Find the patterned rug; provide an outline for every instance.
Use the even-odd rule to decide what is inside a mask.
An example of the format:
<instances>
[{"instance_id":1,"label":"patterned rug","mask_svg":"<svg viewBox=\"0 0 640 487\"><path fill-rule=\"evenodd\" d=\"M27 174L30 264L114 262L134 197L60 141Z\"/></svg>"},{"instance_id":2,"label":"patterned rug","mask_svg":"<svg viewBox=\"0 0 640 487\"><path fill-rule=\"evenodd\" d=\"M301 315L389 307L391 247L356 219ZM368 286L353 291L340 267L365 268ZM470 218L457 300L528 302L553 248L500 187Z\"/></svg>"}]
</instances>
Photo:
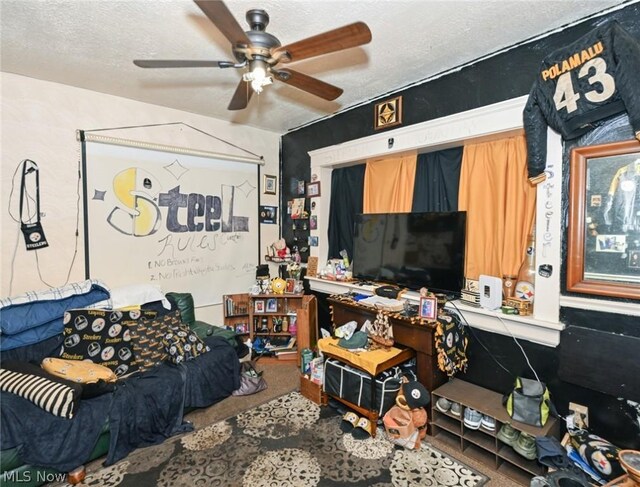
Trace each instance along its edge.
<instances>
[{"instance_id":1,"label":"patterned rug","mask_svg":"<svg viewBox=\"0 0 640 487\"><path fill-rule=\"evenodd\" d=\"M340 430L341 416L329 407L319 407L295 391L229 419L167 441L159 445L135 451L119 463L89 474L82 485L107 487L124 486L144 487L149 486L173 487L212 486L263 487L362 486L373 487L450 486L480 487L488 481L487 477L424 442L420 450L412 451L395 446L385 439L384 431L380 429L376 439L357 440Z\"/></svg>"}]
</instances>

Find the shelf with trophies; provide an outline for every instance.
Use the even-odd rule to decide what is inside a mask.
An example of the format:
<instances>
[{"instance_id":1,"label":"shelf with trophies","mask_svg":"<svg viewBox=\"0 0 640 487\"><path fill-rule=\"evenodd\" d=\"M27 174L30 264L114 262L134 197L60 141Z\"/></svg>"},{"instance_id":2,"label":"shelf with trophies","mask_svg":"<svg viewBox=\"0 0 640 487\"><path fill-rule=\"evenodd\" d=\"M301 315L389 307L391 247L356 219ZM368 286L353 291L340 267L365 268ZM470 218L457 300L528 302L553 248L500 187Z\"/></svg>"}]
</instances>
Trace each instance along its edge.
<instances>
[{"instance_id":1,"label":"shelf with trophies","mask_svg":"<svg viewBox=\"0 0 640 487\"><path fill-rule=\"evenodd\" d=\"M257 277L256 282L248 295L249 335L254 356L258 356L278 360L288 360L300 362L299 350L314 346L317 339L317 305L315 296L304 294L301 281L292 277L287 279L277 277L272 279L267 275Z\"/></svg>"}]
</instances>

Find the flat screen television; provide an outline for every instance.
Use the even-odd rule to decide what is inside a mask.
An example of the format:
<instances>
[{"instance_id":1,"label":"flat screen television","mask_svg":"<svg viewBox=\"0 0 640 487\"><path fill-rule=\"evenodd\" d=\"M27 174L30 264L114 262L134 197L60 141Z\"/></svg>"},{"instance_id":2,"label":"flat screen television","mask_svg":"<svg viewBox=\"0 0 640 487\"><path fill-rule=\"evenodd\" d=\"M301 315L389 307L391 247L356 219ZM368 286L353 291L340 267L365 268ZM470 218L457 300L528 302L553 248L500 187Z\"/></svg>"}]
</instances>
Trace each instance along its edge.
<instances>
[{"instance_id":1,"label":"flat screen television","mask_svg":"<svg viewBox=\"0 0 640 487\"><path fill-rule=\"evenodd\" d=\"M356 217L354 239L353 264L353 277L360 280L388 283L415 290L425 287L436 292L458 292L463 288L465 255L466 219L466 212L427 212L413 213L361 214Z\"/></svg>"}]
</instances>

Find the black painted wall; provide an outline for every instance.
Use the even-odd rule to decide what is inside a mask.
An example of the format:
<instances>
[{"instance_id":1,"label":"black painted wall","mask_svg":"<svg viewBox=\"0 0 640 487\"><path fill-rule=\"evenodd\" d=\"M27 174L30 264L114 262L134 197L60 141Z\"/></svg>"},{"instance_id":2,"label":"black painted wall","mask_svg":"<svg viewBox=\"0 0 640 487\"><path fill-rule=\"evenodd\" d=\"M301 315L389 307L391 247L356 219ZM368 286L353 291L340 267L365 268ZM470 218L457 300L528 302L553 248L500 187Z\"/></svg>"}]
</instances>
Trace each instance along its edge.
<instances>
[{"instance_id":1,"label":"black painted wall","mask_svg":"<svg viewBox=\"0 0 640 487\"><path fill-rule=\"evenodd\" d=\"M640 4L634 4L605 16L592 19L542 39L520 45L491 58L471 65L439 79L403 90L399 93L404 97L404 126L426 121L528 94L543 57L549 53L574 41L605 20L616 19L628 31L640 40ZM592 430L621 447L640 449L640 406L631 402L560 380L558 374L564 333L559 347L555 349L525 341L521 342L533 366L542 380L548 383L556 404L561 413L566 413L569 400L589 406ZM282 203L286 209L286 201L294 196L295 180L310 178L310 163L308 151L341 143L373 134L372 120L373 102L286 134L282 138ZM513 374L533 377L521 352L513 338L474 329L468 351L470 367L461 378L502 393L509 389L513 378L497 364L496 359ZM567 308L561 308L561 321L567 325L606 330L625 335L640 336L640 318L631 316ZM629 139L629 129L617 120L604 123L595 138L578 140L578 145L586 145L601 141ZM291 244L293 235L286 218L283 218L283 236ZM640 371L637 357L621 357L621 362ZM321 324L329 319L326 304L320 294ZM616 370L611 370L607 380L616 381ZM565 174L568 174L568 157L565 155ZM637 402L640 391L633 391ZM566 259L566 243L562 253ZM566 155L572 146L567 144ZM567 188L568 178L562 183ZM566 201L563 213L566 217ZM597 344L588 344L595 349ZM566 271L563 264L563 278Z\"/></svg>"}]
</instances>

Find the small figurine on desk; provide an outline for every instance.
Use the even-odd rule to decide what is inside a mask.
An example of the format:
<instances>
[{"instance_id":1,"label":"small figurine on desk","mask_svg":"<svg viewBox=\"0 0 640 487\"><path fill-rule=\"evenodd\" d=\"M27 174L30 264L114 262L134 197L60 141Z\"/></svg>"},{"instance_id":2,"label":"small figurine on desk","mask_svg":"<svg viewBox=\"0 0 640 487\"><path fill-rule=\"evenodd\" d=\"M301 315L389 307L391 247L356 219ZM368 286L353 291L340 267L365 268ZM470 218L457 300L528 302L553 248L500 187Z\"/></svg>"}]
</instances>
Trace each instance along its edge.
<instances>
[{"instance_id":1,"label":"small figurine on desk","mask_svg":"<svg viewBox=\"0 0 640 487\"><path fill-rule=\"evenodd\" d=\"M294 263L299 264L301 263L301 255L300 253L297 245L293 245L293 250L291 258Z\"/></svg>"},{"instance_id":2,"label":"small figurine on desk","mask_svg":"<svg viewBox=\"0 0 640 487\"><path fill-rule=\"evenodd\" d=\"M374 343L374 348L391 348L394 344L393 330L387 316L383 311L379 311L374 322L370 328L370 337Z\"/></svg>"}]
</instances>

